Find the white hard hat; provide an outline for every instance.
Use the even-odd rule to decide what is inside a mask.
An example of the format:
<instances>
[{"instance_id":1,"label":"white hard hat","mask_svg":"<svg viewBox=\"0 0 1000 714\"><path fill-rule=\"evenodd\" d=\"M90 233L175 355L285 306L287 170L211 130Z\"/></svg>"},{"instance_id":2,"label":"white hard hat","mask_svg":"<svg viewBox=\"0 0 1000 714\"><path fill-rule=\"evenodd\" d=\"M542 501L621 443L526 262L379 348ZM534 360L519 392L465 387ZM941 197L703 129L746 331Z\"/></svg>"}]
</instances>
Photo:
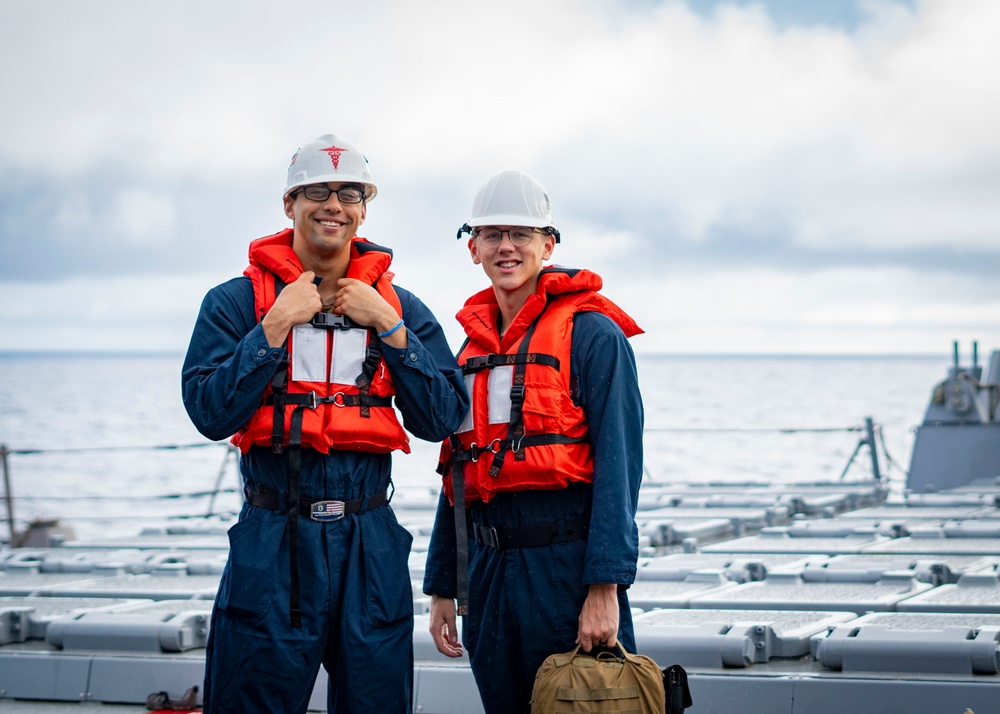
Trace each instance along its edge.
<instances>
[{"instance_id":1,"label":"white hard hat","mask_svg":"<svg viewBox=\"0 0 1000 714\"><path fill-rule=\"evenodd\" d=\"M372 200L377 192L367 160L363 153L352 145L331 134L326 134L303 146L293 155L288 169L285 196L303 185L333 182L364 184L366 201Z\"/></svg>"},{"instance_id":2,"label":"white hard hat","mask_svg":"<svg viewBox=\"0 0 1000 714\"><path fill-rule=\"evenodd\" d=\"M553 223L551 202L547 193L540 183L528 175L518 171L509 170L492 177L478 192L473 202L472 217L459 231L459 236L475 227L490 225L500 225L523 226L548 230L559 242L559 234Z\"/></svg>"}]
</instances>

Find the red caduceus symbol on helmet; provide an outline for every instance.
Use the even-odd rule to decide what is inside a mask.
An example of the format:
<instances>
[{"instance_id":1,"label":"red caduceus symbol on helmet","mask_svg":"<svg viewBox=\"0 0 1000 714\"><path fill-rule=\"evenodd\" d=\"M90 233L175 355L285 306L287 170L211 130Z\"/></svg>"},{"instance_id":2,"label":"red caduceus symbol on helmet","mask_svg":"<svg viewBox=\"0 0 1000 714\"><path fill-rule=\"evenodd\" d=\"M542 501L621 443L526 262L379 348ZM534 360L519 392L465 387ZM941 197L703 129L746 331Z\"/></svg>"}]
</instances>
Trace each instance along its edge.
<instances>
[{"instance_id":1,"label":"red caduceus symbol on helmet","mask_svg":"<svg viewBox=\"0 0 1000 714\"><path fill-rule=\"evenodd\" d=\"M320 150L327 152L330 157L335 170L339 170L339 161L341 154L348 149L332 146Z\"/></svg>"}]
</instances>

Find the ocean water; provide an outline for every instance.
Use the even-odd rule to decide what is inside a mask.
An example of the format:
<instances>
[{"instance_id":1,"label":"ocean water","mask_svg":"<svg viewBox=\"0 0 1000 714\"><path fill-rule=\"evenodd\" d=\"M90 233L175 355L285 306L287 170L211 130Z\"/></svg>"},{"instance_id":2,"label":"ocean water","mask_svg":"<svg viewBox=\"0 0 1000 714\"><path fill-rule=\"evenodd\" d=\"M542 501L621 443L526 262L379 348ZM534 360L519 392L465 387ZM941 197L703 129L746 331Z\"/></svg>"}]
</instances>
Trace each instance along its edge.
<instances>
[{"instance_id":1,"label":"ocean water","mask_svg":"<svg viewBox=\"0 0 1000 714\"><path fill-rule=\"evenodd\" d=\"M206 441L191 425L180 401L180 355L0 355L0 443L8 449L7 465L17 527L35 518L56 518L71 523L78 537L136 533L142 525L239 509L236 492L207 496L217 484L234 492L239 488L235 460L225 445ZM947 375L951 354L928 357L841 357L637 356L645 414L645 478L651 482L712 481L774 483L839 479L862 435L857 429L871 416L881 432L880 467L895 489L902 489L916 425L920 423L934 385ZM434 471L438 446L413 439L413 453L394 457L394 479L398 489L437 491L439 478ZM848 472L848 478L871 475L871 462L864 448ZM7 523L0 524L0 541L9 535Z\"/></svg>"}]
</instances>

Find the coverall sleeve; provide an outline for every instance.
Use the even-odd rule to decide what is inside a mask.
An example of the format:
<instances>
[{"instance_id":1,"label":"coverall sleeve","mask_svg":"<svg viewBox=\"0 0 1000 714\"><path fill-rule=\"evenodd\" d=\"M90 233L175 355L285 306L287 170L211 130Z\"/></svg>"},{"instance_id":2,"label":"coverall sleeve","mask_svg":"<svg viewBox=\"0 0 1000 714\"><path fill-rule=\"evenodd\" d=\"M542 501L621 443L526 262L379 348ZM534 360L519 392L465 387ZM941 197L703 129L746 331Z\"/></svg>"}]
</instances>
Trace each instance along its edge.
<instances>
[{"instance_id":1,"label":"coverall sleeve","mask_svg":"<svg viewBox=\"0 0 1000 714\"><path fill-rule=\"evenodd\" d=\"M191 420L201 434L214 441L229 438L244 425L260 404L261 397L273 376L284 348L271 348L261 327L255 318L253 289L249 278L240 277L213 288L204 299L194 327L182 370L182 399Z\"/></svg>"},{"instance_id":2,"label":"coverall sleeve","mask_svg":"<svg viewBox=\"0 0 1000 714\"><path fill-rule=\"evenodd\" d=\"M454 508L442 491L440 495L429 546L422 590L425 594L453 598L457 597L456 548L456 537L454 515Z\"/></svg>"},{"instance_id":3,"label":"coverall sleeve","mask_svg":"<svg viewBox=\"0 0 1000 714\"><path fill-rule=\"evenodd\" d=\"M459 427L470 404L460 369L438 321L421 300L408 291L397 286L396 290L401 302L408 343L406 349L397 349L383 343L383 353L396 388L395 403L402 415L404 427L416 437L433 442L440 442Z\"/></svg>"},{"instance_id":4,"label":"coverall sleeve","mask_svg":"<svg viewBox=\"0 0 1000 714\"><path fill-rule=\"evenodd\" d=\"M585 414L594 450L594 475L592 509L583 584L615 583L627 586L634 581L638 556L638 533L635 518L643 461L643 430L644 416L634 355L624 334L608 317L598 313L581 313L575 317L571 356L571 373L579 379L579 400Z\"/></svg>"}]
</instances>

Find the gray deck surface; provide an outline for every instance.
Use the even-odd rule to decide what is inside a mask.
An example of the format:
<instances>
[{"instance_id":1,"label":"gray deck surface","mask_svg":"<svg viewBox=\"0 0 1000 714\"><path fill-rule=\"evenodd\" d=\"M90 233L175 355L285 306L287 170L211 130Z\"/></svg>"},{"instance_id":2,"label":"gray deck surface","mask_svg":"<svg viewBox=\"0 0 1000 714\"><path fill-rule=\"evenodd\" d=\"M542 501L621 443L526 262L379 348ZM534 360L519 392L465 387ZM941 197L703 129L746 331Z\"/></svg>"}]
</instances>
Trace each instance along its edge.
<instances>
[{"instance_id":1,"label":"gray deck surface","mask_svg":"<svg viewBox=\"0 0 1000 714\"><path fill-rule=\"evenodd\" d=\"M820 714L873 711L872 701L884 702L878 712L1000 713L1000 530L992 497L942 493L906 504L882 505L885 490L873 483L767 486L654 485L644 494L639 514L642 554L639 576L631 592L639 650L666 666L677 662L688 669L695 706L689 712ZM128 542L68 543L64 547L0 550L0 714L119 714L145 711L145 696L163 689L175 697L201 681L208 614L225 558L225 531L218 526L211 530L154 530ZM452 661L436 652L428 634L427 598L419 592L429 525L428 499L417 493L410 508L394 501L399 520L416 535L410 566L415 606L414 710L423 714L477 714L482 711L467 657ZM311 712L325 709L326 682L322 672L310 703ZM884 528L871 517L892 519L910 527Z\"/></svg>"}]
</instances>

